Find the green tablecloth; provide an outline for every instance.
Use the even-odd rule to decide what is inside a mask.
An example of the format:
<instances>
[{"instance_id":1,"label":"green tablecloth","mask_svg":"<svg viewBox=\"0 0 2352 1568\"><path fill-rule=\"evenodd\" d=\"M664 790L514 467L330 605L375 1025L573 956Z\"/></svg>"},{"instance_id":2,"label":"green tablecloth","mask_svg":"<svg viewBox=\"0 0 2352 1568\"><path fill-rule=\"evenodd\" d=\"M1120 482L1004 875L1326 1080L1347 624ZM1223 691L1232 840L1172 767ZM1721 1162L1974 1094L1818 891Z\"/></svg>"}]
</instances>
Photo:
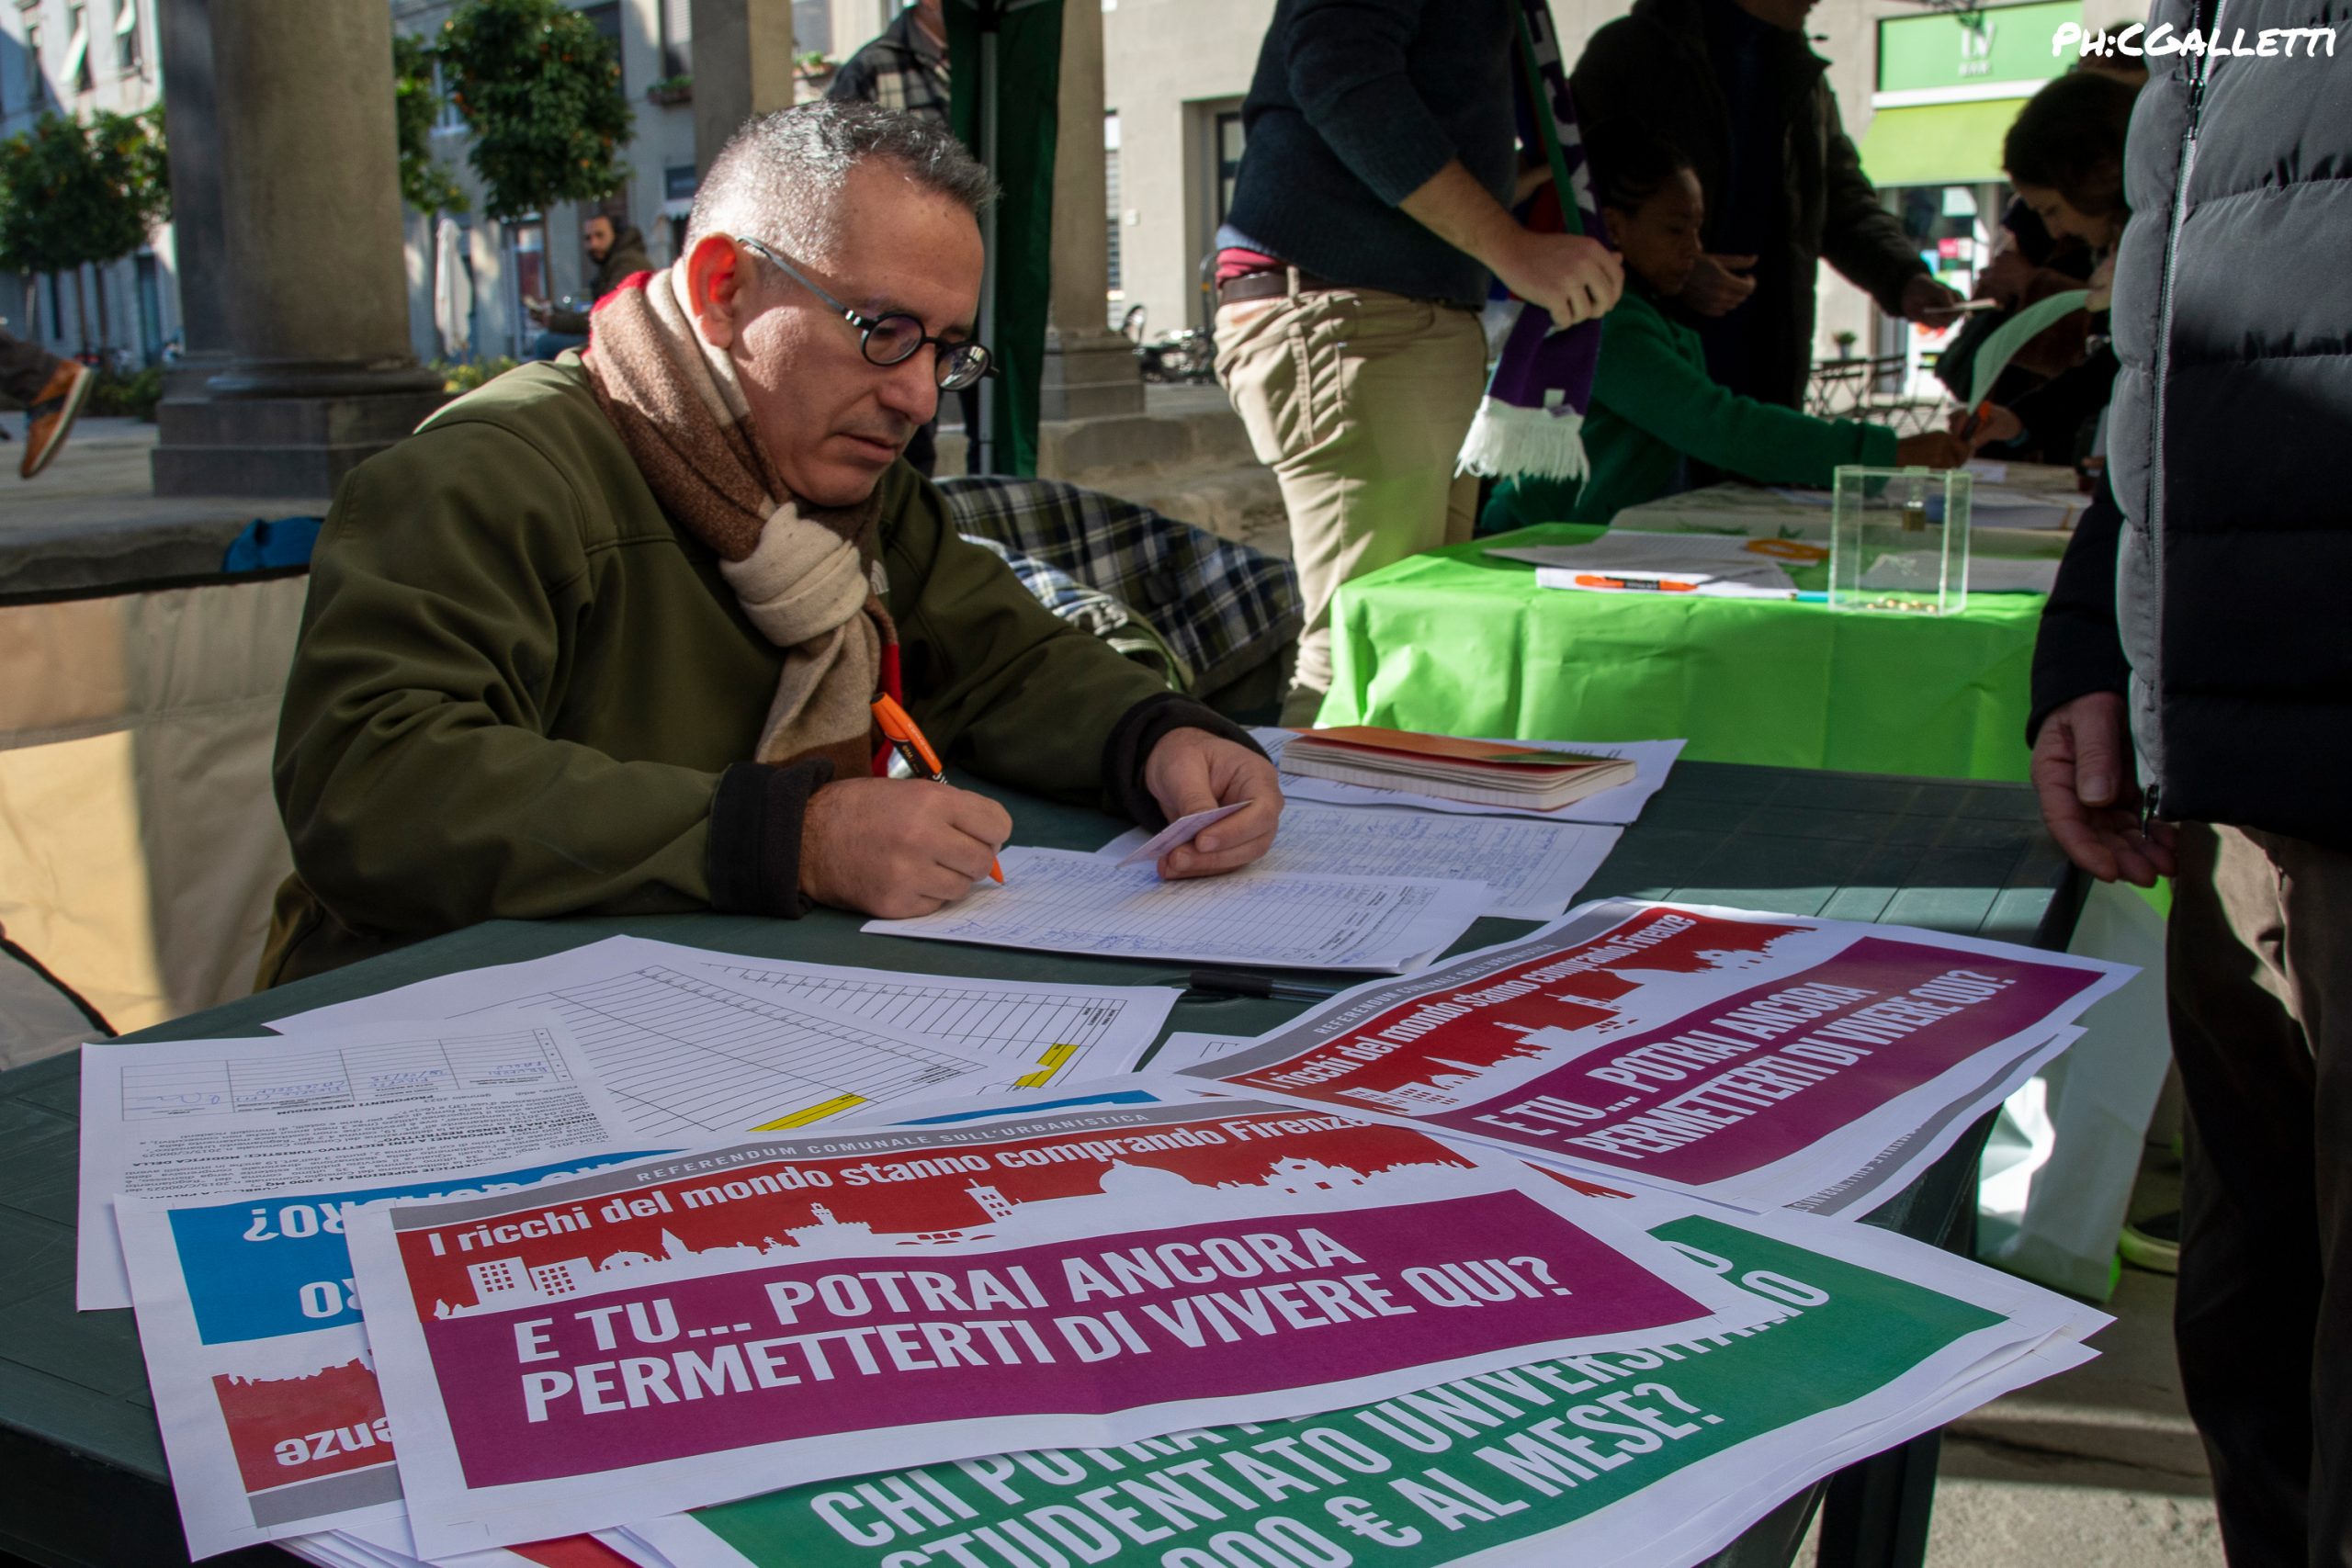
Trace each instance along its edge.
<instances>
[{"instance_id":1,"label":"green tablecloth","mask_svg":"<svg viewBox=\"0 0 2352 1568\"><path fill-rule=\"evenodd\" d=\"M1319 717L1324 724L1365 723L1474 736L1599 740L1688 738L1690 760L1998 781L2026 778L2030 663L2042 595L1980 594L1956 617L1834 612L1822 604L1573 592L1538 588L1532 565L1487 557L1487 546L1582 543L1598 529L1554 524L1417 556L1342 587L1334 607L1334 686Z\"/></svg>"}]
</instances>

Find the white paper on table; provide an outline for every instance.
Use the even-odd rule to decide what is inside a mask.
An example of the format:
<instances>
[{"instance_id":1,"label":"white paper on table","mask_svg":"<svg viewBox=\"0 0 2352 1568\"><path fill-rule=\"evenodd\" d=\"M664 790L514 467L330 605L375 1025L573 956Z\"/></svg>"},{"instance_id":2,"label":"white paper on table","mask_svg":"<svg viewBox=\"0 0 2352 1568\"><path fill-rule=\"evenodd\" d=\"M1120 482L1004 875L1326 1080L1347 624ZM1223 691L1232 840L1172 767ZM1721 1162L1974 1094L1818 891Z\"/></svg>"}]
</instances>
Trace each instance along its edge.
<instances>
[{"instance_id":1,"label":"white paper on table","mask_svg":"<svg viewBox=\"0 0 2352 1568\"><path fill-rule=\"evenodd\" d=\"M2060 561L2055 558L2017 558L1974 555L1968 561L1967 586L1971 593L2024 592L2049 593L2054 590ZM1929 580L1939 569L1939 558L1931 552L1897 552L1878 557L1861 577L1859 585L1864 589L1904 589Z\"/></svg>"},{"instance_id":2,"label":"white paper on table","mask_svg":"<svg viewBox=\"0 0 2352 1568\"><path fill-rule=\"evenodd\" d=\"M1677 586L1654 585L1642 581L1583 581L1596 574L1590 567L1571 568L1538 565L1535 575L1538 587L1560 591L1610 594L1663 594L1670 598L1792 598L1797 590L1794 581L1778 563L1770 563L1766 569L1720 574L1693 571L1674 572L1668 580Z\"/></svg>"},{"instance_id":3,"label":"white paper on table","mask_svg":"<svg viewBox=\"0 0 2352 1568\"><path fill-rule=\"evenodd\" d=\"M729 988L754 998L781 996L936 1041L1014 1069L1012 1087L1027 1088L1111 1077L1131 1070L1159 1032L1182 992L1180 987L1015 982L816 964L710 952L633 938L616 938L600 947L630 963L665 964L706 973Z\"/></svg>"},{"instance_id":4,"label":"white paper on table","mask_svg":"<svg viewBox=\"0 0 2352 1568\"><path fill-rule=\"evenodd\" d=\"M349 1212L371 1201L518 1190L552 1177L570 1177L655 1152L640 1146L584 1149L526 1167L474 1168L409 1180L380 1176L189 1199L119 1199L113 1214L130 1271L142 1356L187 1539L196 1557L315 1531L347 1529L363 1532L362 1541L332 1543L345 1550L408 1550L406 1515L343 1232Z\"/></svg>"},{"instance_id":5,"label":"white paper on table","mask_svg":"<svg viewBox=\"0 0 2352 1568\"><path fill-rule=\"evenodd\" d=\"M1167 882L1150 866L1122 867L1106 859L1078 852L1023 847L1004 852L1005 884L979 883L968 897L928 917L866 922L867 932L940 941L1124 957L1293 968L1409 970L1446 948L1476 919L1488 896L1483 884L1443 879L1281 874L1252 867L1217 876Z\"/></svg>"},{"instance_id":6,"label":"white paper on table","mask_svg":"<svg viewBox=\"0 0 2352 1568\"><path fill-rule=\"evenodd\" d=\"M1376 876L1435 877L1483 881L1489 888L1487 916L1530 920L1557 919L1598 869L1623 834L1615 828L1569 822L1467 818L1410 808L1358 808L1295 799L1285 806L1272 847L1256 864L1271 871ZM1103 846L1096 854L1117 860L1144 837L1138 828Z\"/></svg>"},{"instance_id":7,"label":"white paper on table","mask_svg":"<svg viewBox=\"0 0 2352 1568\"><path fill-rule=\"evenodd\" d=\"M1173 1032L1167 1036L1147 1065L1147 1071L1172 1073L1212 1061L1238 1050L1250 1043L1250 1038L1193 1032Z\"/></svg>"},{"instance_id":8,"label":"white paper on table","mask_svg":"<svg viewBox=\"0 0 2352 1568\"><path fill-rule=\"evenodd\" d=\"M283 1549L307 1556L304 1547L324 1546L328 1551L342 1554L335 1562L351 1563L352 1568L539 1568L552 1561L578 1568L582 1562L575 1544L585 1538L564 1538L560 1542L531 1543L514 1549L501 1547L430 1561L416 1556L404 1515L396 1527L373 1524L322 1532L316 1536L288 1539L277 1543ZM531 1547L541 1544L556 1546L561 1554L553 1558L534 1553ZM648 1557L635 1559L649 1568L675 1568L662 1560Z\"/></svg>"},{"instance_id":9,"label":"white paper on table","mask_svg":"<svg viewBox=\"0 0 2352 1568\"><path fill-rule=\"evenodd\" d=\"M803 1126L853 1115L898 1098L984 1091L1007 1087L1021 1075L1018 1065L795 997L760 998L689 965L727 956L620 937L531 961L460 972L271 1022L271 1027L298 1033L360 1019L389 1017L461 1018L520 1007L545 1009L570 1023L583 1053L620 1102L628 1137L679 1143L708 1135Z\"/></svg>"},{"instance_id":10,"label":"white paper on table","mask_svg":"<svg viewBox=\"0 0 2352 1568\"><path fill-rule=\"evenodd\" d=\"M1968 460L1963 466L1977 482L1987 484L2000 484L2007 480L2008 474L2008 465L2003 461L1978 457Z\"/></svg>"},{"instance_id":11,"label":"white paper on table","mask_svg":"<svg viewBox=\"0 0 2352 1568\"><path fill-rule=\"evenodd\" d=\"M1126 837L1134 842L1117 863L1125 865L1146 860L1156 861L1169 852L1190 842L1208 827L1242 809L1254 802L1244 801L1191 814L1170 823L1159 831L1147 837L1142 829L1136 829Z\"/></svg>"},{"instance_id":12,"label":"white paper on table","mask_svg":"<svg viewBox=\"0 0 2352 1568\"><path fill-rule=\"evenodd\" d=\"M1688 740L1677 739L1623 742L1591 742L1472 738L1490 743L1633 761L1637 768L1635 780L1552 809L1478 804L1396 790L1285 774L1281 778L1286 798L1338 805L1398 807L1453 815L1523 817L1536 819L1615 825L1631 824L1663 784ZM1250 733L1279 768L1282 752L1297 732L1285 728L1258 727Z\"/></svg>"},{"instance_id":13,"label":"white paper on table","mask_svg":"<svg viewBox=\"0 0 2352 1568\"><path fill-rule=\"evenodd\" d=\"M2074 1038L2073 1020L2138 972L2133 966L1908 928L1621 899L1593 902L1521 940L1455 956L1418 976L1356 986L1261 1037L1250 1051L1189 1070L1188 1077L1495 1144L1604 1180L1651 1183L1753 1209L1805 1205L1836 1211L1900 1181L1950 1146L1971 1120Z\"/></svg>"},{"instance_id":14,"label":"white paper on table","mask_svg":"<svg viewBox=\"0 0 2352 1568\"><path fill-rule=\"evenodd\" d=\"M624 1112L586 1053L558 1019L539 1014L478 1021L458 1028L433 1022L373 1023L326 1032L298 1042L280 1037L87 1045L82 1054L76 1303L81 1310L128 1307L132 1302L110 1208L117 1194L196 1198L336 1181L362 1169L390 1179L523 1163L531 1156L605 1145L628 1135Z\"/></svg>"},{"instance_id":15,"label":"white paper on table","mask_svg":"<svg viewBox=\"0 0 2352 1568\"><path fill-rule=\"evenodd\" d=\"M352 1216L348 1234L420 1551L428 1555L635 1521L784 1485L1017 1449L1125 1443L1207 1423L1279 1419L1540 1359L1728 1332L1776 1319L1782 1311L1647 1235L1642 1197L1597 1203L1514 1158L1260 1101L1090 1110L1020 1123L779 1137L624 1167L501 1199L371 1206ZM1386 1296L1381 1308L1287 1312L1254 1280L1277 1273L1372 1280ZM1475 1299L1444 1282L1448 1258L1514 1262L1528 1284ZM506 1241L519 1221L587 1213L588 1234ZM876 1264L909 1284L903 1301L877 1294ZM1112 1258L1179 1258L1131 1278ZM1114 1298L1139 1340L1107 1337ZM1442 1333L1416 1332L1443 1292ZM914 1332L932 1322L963 1329L960 1341ZM1211 1329L1210 1307L1230 1312L1231 1338ZM464 1238L487 1234L499 1243L470 1258ZM1229 1252L1246 1235L1260 1264ZM950 1295L918 1302L930 1279Z\"/></svg>"},{"instance_id":16,"label":"white paper on table","mask_svg":"<svg viewBox=\"0 0 2352 1568\"><path fill-rule=\"evenodd\" d=\"M1654 533L1614 527L1586 544L1490 547L1484 552L1490 557L1522 561L1564 572L1612 576L1659 577L1695 582L1744 579L1785 587L1793 587L1778 559L1749 548L1753 540L1705 534ZM1546 586L1575 587L1573 581L1562 581Z\"/></svg>"}]
</instances>

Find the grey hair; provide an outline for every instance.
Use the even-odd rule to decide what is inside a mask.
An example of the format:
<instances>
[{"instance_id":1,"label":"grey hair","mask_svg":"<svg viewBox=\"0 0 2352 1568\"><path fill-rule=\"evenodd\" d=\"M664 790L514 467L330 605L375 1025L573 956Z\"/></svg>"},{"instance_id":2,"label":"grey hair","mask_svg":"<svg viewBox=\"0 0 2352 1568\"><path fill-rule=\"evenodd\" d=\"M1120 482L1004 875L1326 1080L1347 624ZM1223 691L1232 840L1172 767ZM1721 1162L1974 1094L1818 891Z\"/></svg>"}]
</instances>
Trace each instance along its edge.
<instances>
[{"instance_id":1,"label":"grey hair","mask_svg":"<svg viewBox=\"0 0 2352 1568\"><path fill-rule=\"evenodd\" d=\"M888 160L922 187L953 198L976 214L998 194L992 176L947 130L925 119L865 102L820 100L753 118L730 137L702 180L692 208L683 257L711 234L746 234L777 245L797 257L822 262L838 238L841 192L852 169L866 160Z\"/></svg>"}]
</instances>

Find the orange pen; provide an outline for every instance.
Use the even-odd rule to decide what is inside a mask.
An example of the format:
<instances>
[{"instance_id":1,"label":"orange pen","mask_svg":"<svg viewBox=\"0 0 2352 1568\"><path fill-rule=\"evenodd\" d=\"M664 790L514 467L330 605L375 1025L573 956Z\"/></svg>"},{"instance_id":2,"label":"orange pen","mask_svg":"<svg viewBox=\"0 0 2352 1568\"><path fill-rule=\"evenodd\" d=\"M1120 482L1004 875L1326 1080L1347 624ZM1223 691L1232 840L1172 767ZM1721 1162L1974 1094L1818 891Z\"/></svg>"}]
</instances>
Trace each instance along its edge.
<instances>
[{"instance_id":1,"label":"orange pen","mask_svg":"<svg viewBox=\"0 0 2352 1568\"><path fill-rule=\"evenodd\" d=\"M1578 587L1667 592L1696 592L1697 584L1658 578L1623 577L1580 573L1574 580Z\"/></svg>"},{"instance_id":2,"label":"orange pen","mask_svg":"<svg viewBox=\"0 0 2352 1568\"><path fill-rule=\"evenodd\" d=\"M925 773L934 782L946 783L943 764L914 721L896 700L886 693L875 698L870 707L885 736L911 769ZM1000 886L1005 882L1000 862L992 859L989 874Z\"/></svg>"}]
</instances>

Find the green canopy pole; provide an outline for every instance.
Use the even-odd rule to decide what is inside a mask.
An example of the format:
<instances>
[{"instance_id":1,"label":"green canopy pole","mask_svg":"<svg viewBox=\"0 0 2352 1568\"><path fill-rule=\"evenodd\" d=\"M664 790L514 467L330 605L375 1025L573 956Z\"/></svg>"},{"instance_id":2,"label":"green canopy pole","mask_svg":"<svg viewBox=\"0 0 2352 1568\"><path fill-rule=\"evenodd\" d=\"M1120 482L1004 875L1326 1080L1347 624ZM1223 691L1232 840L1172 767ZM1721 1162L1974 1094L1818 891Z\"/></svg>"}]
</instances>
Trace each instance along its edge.
<instances>
[{"instance_id":1,"label":"green canopy pole","mask_svg":"<svg viewBox=\"0 0 2352 1568\"><path fill-rule=\"evenodd\" d=\"M956 134L993 175L1002 194L981 218L987 254L978 333L995 355L996 370L980 383L978 429L969 432L972 471L1035 474L1040 397L1051 274L1051 228L1063 0L955 0L944 7L949 44L952 124Z\"/></svg>"}]
</instances>

